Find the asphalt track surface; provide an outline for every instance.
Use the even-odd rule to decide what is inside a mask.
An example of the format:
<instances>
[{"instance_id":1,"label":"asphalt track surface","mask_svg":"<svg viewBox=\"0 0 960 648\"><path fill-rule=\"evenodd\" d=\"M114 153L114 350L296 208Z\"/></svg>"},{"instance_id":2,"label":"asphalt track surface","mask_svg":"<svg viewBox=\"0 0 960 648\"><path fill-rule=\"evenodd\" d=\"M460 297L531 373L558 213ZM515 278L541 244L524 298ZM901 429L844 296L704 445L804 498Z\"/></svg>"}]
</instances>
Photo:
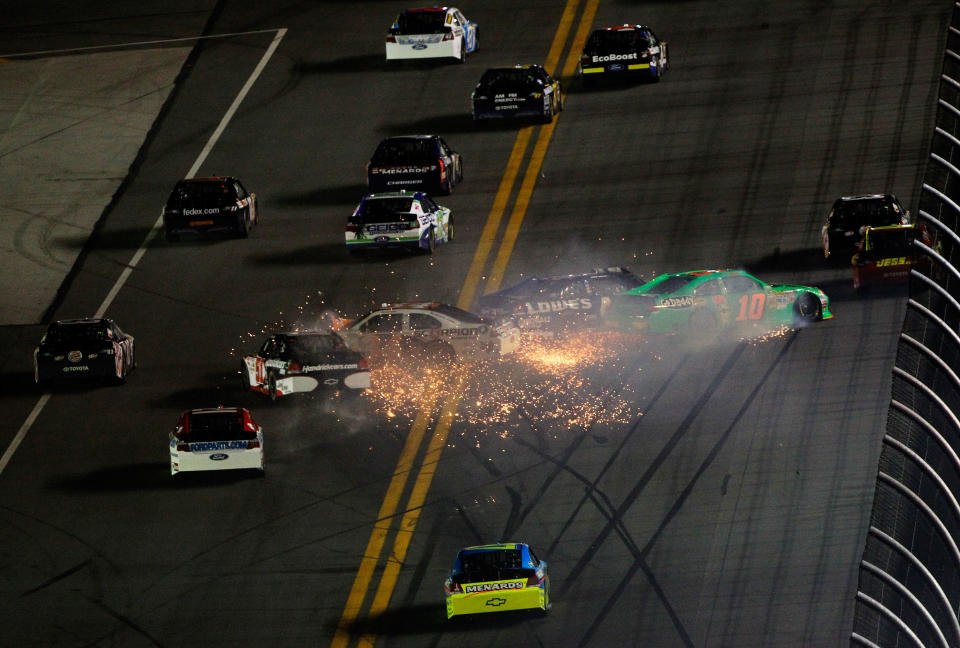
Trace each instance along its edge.
<instances>
[{"instance_id":1,"label":"asphalt track surface","mask_svg":"<svg viewBox=\"0 0 960 648\"><path fill-rule=\"evenodd\" d=\"M6 53L286 28L278 47L200 170L236 174L261 197L264 221L250 239L172 243L154 239L107 311L137 339L139 368L125 386L59 390L49 399L0 476L2 646L304 646L376 643L382 646L827 646L844 644L850 632L859 556L869 512L896 340L905 307L903 291L854 295L847 267L825 265L817 249L819 225L831 201L840 194L892 190L915 206L931 122L949 2L672 2L599 2L593 25L646 21L670 44L672 69L661 83L616 85L585 92L569 78L566 109L551 129L508 125L475 130L468 115L471 86L489 65L546 60L566 7L560 2L486 2L465 13L480 23L480 51L464 64L383 65L381 38L399 6L389 2L165 3L152 8L38 3L0 32L0 50ZM263 330L320 320L326 308L351 317L384 300L459 300L518 134L531 137L477 290L497 280L495 256L502 250L503 285L530 274L625 264L643 275L705 267L746 267L765 280L821 285L832 297L834 320L757 339L686 345L672 338L625 345L589 334L568 343L593 359L572 372L531 362L470 371L463 386L442 392L425 427L393 387L417 388L417 381L383 383L377 396L340 402L305 397L274 405L238 389L239 354L254 348ZM171 185L186 173L278 32L268 31L198 44L132 175L81 259L55 317L94 313L144 240ZM456 215L456 241L433 255L350 260L342 248L342 224L363 190L363 167L380 137L409 132L438 132L463 155L465 180L444 203ZM547 618L495 614L452 626L444 621L441 583L457 548L504 539L527 540L550 564L554 605ZM247 404L266 430L268 465L263 481L225 473L171 484L165 437L181 409L220 404ZM3 375L4 449L42 396L31 385L33 328L4 331L5 354L24 359ZM527 202L520 185L539 141L550 141ZM559 61L562 67L589 2L578 3ZM392 492L397 510L377 521ZM515 246L503 248L514 213ZM443 402L457 406L452 420L439 412Z\"/></svg>"}]
</instances>

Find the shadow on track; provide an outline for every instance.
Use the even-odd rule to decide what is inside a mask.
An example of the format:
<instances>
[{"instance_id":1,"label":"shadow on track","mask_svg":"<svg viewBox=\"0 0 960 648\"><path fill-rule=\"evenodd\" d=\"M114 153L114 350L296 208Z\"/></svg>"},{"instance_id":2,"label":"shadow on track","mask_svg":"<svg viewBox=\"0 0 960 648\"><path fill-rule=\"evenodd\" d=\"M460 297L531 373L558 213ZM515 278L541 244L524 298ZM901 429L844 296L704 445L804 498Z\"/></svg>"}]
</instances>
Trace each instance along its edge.
<instances>
[{"instance_id":1,"label":"shadow on track","mask_svg":"<svg viewBox=\"0 0 960 648\"><path fill-rule=\"evenodd\" d=\"M399 606L375 617L357 620L348 627L351 634L357 635L372 634L378 636L397 636L423 634L473 632L480 630L494 630L514 627L530 621L541 619L539 615L526 610L512 611L463 617L457 617L453 620L446 620L443 602L436 604Z\"/></svg>"},{"instance_id":2,"label":"shadow on track","mask_svg":"<svg viewBox=\"0 0 960 648\"><path fill-rule=\"evenodd\" d=\"M368 194L369 190L365 184L352 184L340 186L319 188L305 193L282 195L271 197L271 203L281 206L298 207L324 207L332 204L356 206L364 195ZM364 167L360 166L361 172Z\"/></svg>"}]
</instances>

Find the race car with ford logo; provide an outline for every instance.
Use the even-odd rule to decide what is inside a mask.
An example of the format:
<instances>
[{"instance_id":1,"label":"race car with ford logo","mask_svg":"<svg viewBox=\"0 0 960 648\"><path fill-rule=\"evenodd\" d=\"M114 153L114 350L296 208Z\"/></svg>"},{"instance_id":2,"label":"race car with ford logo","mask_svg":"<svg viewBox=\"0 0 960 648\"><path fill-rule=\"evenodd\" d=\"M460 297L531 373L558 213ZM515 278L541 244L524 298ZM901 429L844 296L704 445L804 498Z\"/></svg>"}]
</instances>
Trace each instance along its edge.
<instances>
[{"instance_id":1,"label":"race car with ford logo","mask_svg":"<svg viewBox=\"0 0 960 648\"><path fill-rule=\"evenodd\" d=\"M470 360L493 359L513 353L519 345L520 330L510 321L493 325L477 315L451 305L435 302L386 304L354 320L342 320L337 331L349 347L361 352L365 357L381 359L390 352L430 359L449 361L456 359Z\"/></svg>"},{"instance_id":2,"label":"race car with ford logo","mask_svg":"<svg viewBox=\"0 0 960 648\"><path fill-rule=\"evenodd\" d=\"M174 476L185 472L231 470L248 470L261 477L265 474L263 429L257 424L248 410L241 407L222 407L187 410L181 414L174 429L169 435L170 474Z\"/></svg>"},{"instance_id":3,"label":"race car with ford logo","mask_svg":"<svg viewBox=\"0 0 960 648\"><path fill-rule=\"evenodd\" d=\"M468 20L457 7L434 6L408 9L399 14L389 30L385 40L386 60L438 58L452 58L461 63L465 62L466 54L476 52L478 45L478 23Z\"/></svg>"},{"instance_id":4,"label":"race car with ford logo","mask_svg":"<svg viewBox=\"0 0 960 648\"><path fill-rule=\"evenodd\" d=\"M396 248L422 251L432 255L436 246L452 242L454 233L453 220L450 209L439 205L425 192L404 192L373 193L364 197L348 220L345 230L345 242L348 252L355 255L365 251L376 249Z\"/></svg>"},{"instance_id":5,"label":"race car with ford logo","mask_svg":"<svg viewBox=\"0 0 960 648\"><path fill-rule=\"evenodd\" d=\"M462 165L460 154L453 150L439 135L408 135L387 138L381 141L367 165L367 182L370 193L375 193L406 190L420 190L435 194L449 194L462 179Z\"/></svg>"},{"instance_id":6,"label":"race car with ford logo","mask_svg":"<svg viewBox=\"0 0 960 648\"><path fill-rule=\"evenodd\" d=\"M552 77L540 64L530 64L490 68L483 73L472 94L473 117L474 123L482 123L487 120L525 118L535 118L548 123L563 109L563 96L560 81Z\"/></svg>"},{"instance_id":7,"label":"race car with ford logo","mask_svg":"<svg viewBox=\"0 0 960 648\"><path fill-rule=\"evenodd\" d=\"M668 68L667 43L658 39L650 28L644 25L635 25L625 24L621 26L603 28L594 30L582 50L578 70L584 85L589 85L599 79L608 78L642 78L657 82Z\"/></svg>"},{"instance_id":8,"label":"race car with ford logo","mask_svg":"<svg viewBox=\"0 0 960 648\"><path fill-rule=\"evenodd\" d=\"M175 185L162 211L163 224L166 240L175 242L184 234L228 233L244 239L260 219L256 194L248 192L238 179L227 175L182 179Z\"/></svg>"},{"instance_id":9,"label":"race car with ford logo","mask_svg":"<svg viewBox=\"0 0 960 648\"><path fill-rule=\"evenodd\" d=\"M620 267L597 268L591 272L561 275L533 276L505 289L479 297L476 302L476 311L482 318L495 322L509 317L524 333L550 334L572 327L587 326L600 323L602 313L608 307L615 296L644 284L642 280L627 269Z\"/></svg>"},{"instance_id":10,"label":"race car with ford logo","mask_svg":"<svg viewBox=\"0 0 960 648\"><path fill-rule=\"evenodd\" d=\"M767 330L784 326L790 327L832 318L827 295L819 288L797 285L770 285L741 270L700 270L687 272L663 274L646 283L615 298L603 317L614 328L627 331L639 331L654 334L676 333L706 336L734 326L764 326Z\"/></svg>"},{"instance_id":11,"label":"race car with ford logo","mask_svg":"<svg viewBox=\"0 0 960 648\"><path fill-rule=\"evenodd\" d=\"M268 395L272 400L295 393L311 392L320 389L332 391L358 392L370 387L370 374L367 362L361 353L349 349L338 334L331 332L305 331L292 331L273 335L263 343L258 353L243 357L241 369L241 380L246 389Z\"/></svg>"},{"instance_id":12,"label":"race car with ford logo","mask_svg":"<svg viewBox=\"0 0 960 648\"><path fill-rule=\"evenodd\" d=\"M525 543L509 542L466 547L458 552L452 568L443 584L447 619L465 615L522 610L537 611L541 614L547 614L551 608L549 579L546 562L539 559L531 548Z\"/></svg>"},{"instance_id":13,"label":"race car with ford logo","mask_svg":"<svg viewBox=\"0 0 960 648\"><path fill-rule=\"evenodd\" d=\"M34 379L37 384L95 379L108 379L120 383L125 382L128 374L135 366L134 338L122 330L111 318L79 318L59 320L50 324L40 342L34 350Z\"/></svg>"}]
</instances>

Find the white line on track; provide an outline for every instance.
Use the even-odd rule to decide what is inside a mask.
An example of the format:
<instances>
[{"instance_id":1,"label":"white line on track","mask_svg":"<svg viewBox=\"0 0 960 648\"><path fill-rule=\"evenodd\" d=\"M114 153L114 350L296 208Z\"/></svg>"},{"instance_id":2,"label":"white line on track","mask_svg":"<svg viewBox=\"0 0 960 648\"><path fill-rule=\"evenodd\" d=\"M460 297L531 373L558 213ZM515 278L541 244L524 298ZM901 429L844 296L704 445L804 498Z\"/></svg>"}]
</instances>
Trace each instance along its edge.
<instances>
[{"instance_id":1,"label":"white line on track","mask_svg":"<svg viewBox=\"0 0 960 648\"><path fill-rule=\"evenodd\" d=\"M220 37L272 32L276 34L259 62L236 97L185 176L189 178L194 176L216 144L242 102L262 72L287 32L286 27L274 30L266 30L219 35ZM141 245L134 254L96 312L94 317L103 317L106 312L134 269L139 263L155 235L163 228L162 214L157 220ZM0 459L0 475L2 473L31 427L51 397L51 393L44 393L40 398L29 415ZM208 37L197 37L189 39L173 39L176 40L195 40ZM151 41L155 43L172 42L168 41Z\"/></svg>"},{"instance_id":2,"label":"white line on track","mask_svg":"<svg viewBox=\"0 0 960 648\"><path fill-rule=\"evenodd\" d=\"M71 48L0 54L0 59L7 59L56 54L65 54L89 51L174 43L209 39L226 38L238 36L277 32L286 32L286 28L278 29L268 29L188 37L129 42L113 44L90 46Z\"/></svg>"}]
</instances>

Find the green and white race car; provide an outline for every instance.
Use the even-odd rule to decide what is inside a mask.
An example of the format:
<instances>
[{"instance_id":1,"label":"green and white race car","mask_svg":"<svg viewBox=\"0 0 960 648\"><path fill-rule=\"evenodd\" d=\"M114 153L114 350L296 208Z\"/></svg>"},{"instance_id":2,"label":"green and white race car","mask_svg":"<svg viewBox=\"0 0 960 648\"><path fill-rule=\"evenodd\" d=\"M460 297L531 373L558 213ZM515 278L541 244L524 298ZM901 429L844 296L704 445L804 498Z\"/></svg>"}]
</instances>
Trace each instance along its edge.
<instances>
[{"instance_id":1,"label":"green and white race car","mask_svg":"<svg viewBox=\"0 0 960 648\"><path fill-rule=\"evenodd\" d=\"M742 270L701 270L661 275L643 285L616 296L604 317L608 325L621 330L654 333L709 333L738 324L759 324L769 328L781 326L796 326L833 317L827 296L820 288L796 285L770 285Z\"/></svg>"}]
</instances>

